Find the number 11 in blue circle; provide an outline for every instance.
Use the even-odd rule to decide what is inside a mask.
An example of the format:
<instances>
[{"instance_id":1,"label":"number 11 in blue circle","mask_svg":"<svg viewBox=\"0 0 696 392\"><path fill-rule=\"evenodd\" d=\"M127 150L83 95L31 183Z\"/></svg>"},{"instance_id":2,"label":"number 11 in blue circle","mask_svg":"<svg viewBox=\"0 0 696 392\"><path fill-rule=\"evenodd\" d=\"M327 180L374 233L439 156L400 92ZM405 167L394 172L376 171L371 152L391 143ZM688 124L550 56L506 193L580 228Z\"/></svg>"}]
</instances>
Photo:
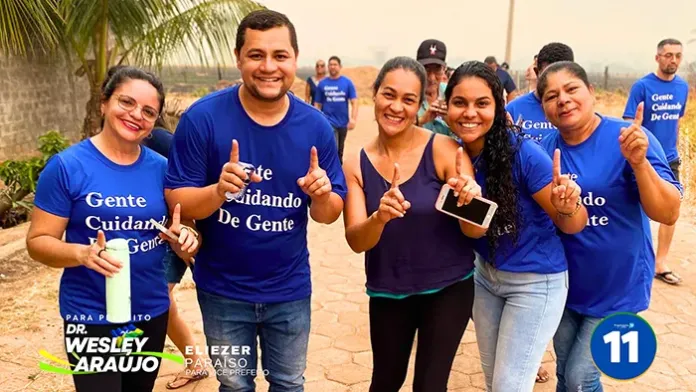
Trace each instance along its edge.
<instances>
[{"instance_id":1,"label":"number 11 in blue circle","mask_svg":"<svg viewBox=\"0 0 696 392\"><path fill-rule=\"evenodd\" d=\"M609 377L621 380L629 380L639 376L649 369L655 358L657 346L657 340L654 332L646 320L636 314L628 313L617 313L602 320L593 333L590 344L591 352L596 365L600 371Z\"/></svg>"}]
</instances>

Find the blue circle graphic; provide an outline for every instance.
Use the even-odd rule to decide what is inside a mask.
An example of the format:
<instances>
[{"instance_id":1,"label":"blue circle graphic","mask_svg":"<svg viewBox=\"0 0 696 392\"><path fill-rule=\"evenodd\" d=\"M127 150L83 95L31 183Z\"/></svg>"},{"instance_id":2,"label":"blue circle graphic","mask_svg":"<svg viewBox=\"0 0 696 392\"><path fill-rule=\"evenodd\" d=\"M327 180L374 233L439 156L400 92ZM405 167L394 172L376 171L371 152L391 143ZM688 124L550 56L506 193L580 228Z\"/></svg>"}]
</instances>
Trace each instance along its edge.
<instances>
[{"instance_id":1,"label":"blue circle graphic","mask_svg":"<svg viewBox=\"0 0 696 392\"><path fill-rule=\"evenodd\" d=\"M657 349L657 338L652 328L646 320L634 313L616 313L605 318L596 327L591 338L590 347L593 359L598 369L607 376L619 380L631 380L643 374L652 364L655 358Z\"/></svg>"}]
</instances>

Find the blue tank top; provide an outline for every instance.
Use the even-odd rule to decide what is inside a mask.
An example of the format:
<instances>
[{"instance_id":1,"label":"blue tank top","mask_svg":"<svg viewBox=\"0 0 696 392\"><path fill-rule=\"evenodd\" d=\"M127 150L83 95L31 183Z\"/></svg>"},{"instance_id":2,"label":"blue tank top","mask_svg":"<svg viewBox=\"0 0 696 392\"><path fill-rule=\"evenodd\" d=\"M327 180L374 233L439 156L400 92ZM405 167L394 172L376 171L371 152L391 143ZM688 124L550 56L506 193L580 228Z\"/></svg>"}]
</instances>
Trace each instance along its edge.
<instances>
[{"instance_id":1,"label":"blue tank top","mask_svg":"<svg viewBox=\"0 0 696 392\"><path fill-rule=\"evenodd\" d=\"M418 166L413 176L399 187L405 198L412 204L403 218L394 219L387 223L377 245L365 253L365 259L368 291L393 294L413 294L446 287L461 280L472 272L474 268L473 241L462 233L457 219L448 216L435 209L435 203L444 182L438 178L435 168L432 148L434 133L427 144ZM373 214L379 207L381 197L392 186L376 170L363 149L359 158L368 215Z\"/></svg>"}]
</instances>

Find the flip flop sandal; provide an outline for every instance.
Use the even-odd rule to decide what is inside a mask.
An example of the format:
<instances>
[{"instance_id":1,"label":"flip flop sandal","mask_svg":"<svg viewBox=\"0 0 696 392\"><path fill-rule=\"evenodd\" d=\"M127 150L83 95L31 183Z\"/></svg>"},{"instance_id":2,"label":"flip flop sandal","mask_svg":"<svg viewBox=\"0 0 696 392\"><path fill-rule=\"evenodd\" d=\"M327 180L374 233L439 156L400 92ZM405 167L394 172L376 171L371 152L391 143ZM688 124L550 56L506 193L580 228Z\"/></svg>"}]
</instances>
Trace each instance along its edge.
<instances>
[{"instance_id":1,"label":"flip flop sandal","mask_svg":"<svg viewBox=\"0 0 696 392\"><path fill-rule=\"evenodd\" d=\"M676 274L671 271L666 271L664 272L655 274L655 278L660 280L668 284L673 285L677 285L681 282L681 278Z\"/></svg>"},{"instance_id":2,"label":"flip flop sandal","mask_svg":"<svg viewBox=\"0 0 696 392\"><path fill-rule=\"evenodd\" d=\"M174 380L167 383L166 388L171 390L180 388L189 384L189 383L196 382L208 377L208 372L206 370L191 372L185 370L177 374Z\"/></svg>"}]
</instances>

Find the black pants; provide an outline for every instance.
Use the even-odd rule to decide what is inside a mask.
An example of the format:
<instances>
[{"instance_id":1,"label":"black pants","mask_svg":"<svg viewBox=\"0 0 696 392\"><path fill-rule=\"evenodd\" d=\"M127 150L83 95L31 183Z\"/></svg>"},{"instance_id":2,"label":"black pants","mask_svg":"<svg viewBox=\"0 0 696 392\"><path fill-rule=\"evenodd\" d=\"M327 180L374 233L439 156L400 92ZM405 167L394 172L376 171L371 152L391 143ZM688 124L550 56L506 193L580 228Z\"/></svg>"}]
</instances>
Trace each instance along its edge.
<instances>
[{"instance_id":1,"label":"black pants","mask_svg":"<svg viewBox=\"0 0 696 392\"><path fill-rule=\"evenodd\" d=\"M144 358L156 358L158 368L151 372L141 370L134 372L105 372L93 374L87 374L73 375L76 392L151 392L157 377L161 361L159 358L142 356ZM169 311L148 321L131 323L144 332L141 338L148 338L141 351L162 353L165 343ZM129 324L88 325L64 322L64 336L72 338L89 337L112 337L111 331ZM76 352L79 357L89 357L98 356L105 359L114 355L108 354L86 353ZM69 362L74 365L78 365L78 360L75 356L68 352L66 347ZM75 327L80 328L85 327L84 333L74 333ZM72 331L68 331L68 325L73 325ZM141 356L131 356L137 358Z\"/></svg>"},{"instance_id":2,"label":"black pants","mask_svg":"<svg viewBox=\"0 0 696 392\"><path fill-rule=\"evenodd\" d=\"M370 329L373 354L373 371L370 392L398 392L405 381L409 359L416 331L418 331L413 392L446 392L451 367L462 337L472 313L474 294L473 277L448 287L434 294L422 295L414 295L400 300L374 297L370 299Z\"/></svg>"},{"instance_id":3,"label":"black pants","mask_svg":"<svg viewBox=\"0 0 696 392\"><path fill-rule=\"evenodd\" d=\"M343 154L345 142L347 135L348 131L346 127L341 127L343 128L334 128L334 135L336 140L338 152L339 160L342 165L343 162Z\"/></svg>"}]
</instances>

